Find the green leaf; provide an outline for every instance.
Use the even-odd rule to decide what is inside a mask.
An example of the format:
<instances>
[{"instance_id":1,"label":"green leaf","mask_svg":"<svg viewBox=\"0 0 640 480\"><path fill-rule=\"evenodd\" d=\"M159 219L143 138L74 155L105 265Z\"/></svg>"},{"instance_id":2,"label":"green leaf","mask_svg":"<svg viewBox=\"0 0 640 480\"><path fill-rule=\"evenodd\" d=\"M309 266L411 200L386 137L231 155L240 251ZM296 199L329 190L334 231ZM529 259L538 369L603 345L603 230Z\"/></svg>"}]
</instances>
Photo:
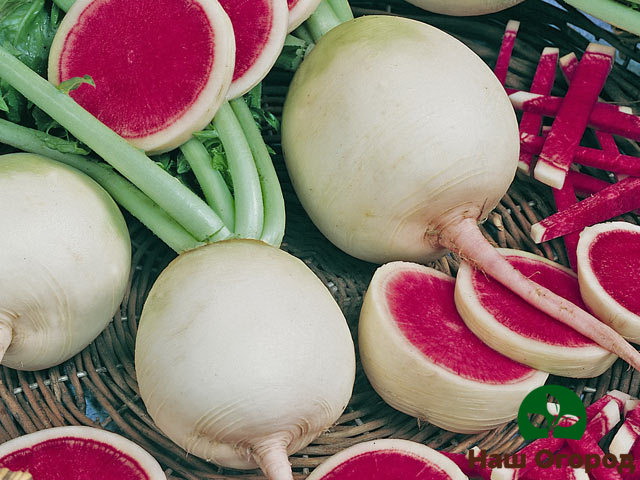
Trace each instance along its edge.
<instances>
[{"instance_id":1,"label":"green leaf","mask_svg":"<svg viewBox=\"0 0 640 480\"><path fill-rule=\"evenodd\" d=\"M79 146L77 142L70 141L51 136L47 136L49 137L44 138L46 145L50 148L58 151L64 153L68 153L82 155L88 155L90 151Z\"/></svg>"},{"instance_id":2,"label":"green leaf","mask_svg":"<svg viewBox=\"0 0 640 480\"><path fill-rule=\"evenodd\" d=\"M0 89L0 111L3 111L8 112L9 110L9 108L6 102L3 97L2 91Z\"/></svg>"},{"instance_id":3,"label":"green leaf","mask_svg":"<svg viewBox=\"0 0 640 480\"><path fill-rule=\"evenodd\" d=\"M95 88L95 83L90 75L84 75L81 77L73 77L66 80L62 82L57 86L58 90L59 90L66 94L78 88L84 84L89 84Z\"/></svg>"}]
</instances>

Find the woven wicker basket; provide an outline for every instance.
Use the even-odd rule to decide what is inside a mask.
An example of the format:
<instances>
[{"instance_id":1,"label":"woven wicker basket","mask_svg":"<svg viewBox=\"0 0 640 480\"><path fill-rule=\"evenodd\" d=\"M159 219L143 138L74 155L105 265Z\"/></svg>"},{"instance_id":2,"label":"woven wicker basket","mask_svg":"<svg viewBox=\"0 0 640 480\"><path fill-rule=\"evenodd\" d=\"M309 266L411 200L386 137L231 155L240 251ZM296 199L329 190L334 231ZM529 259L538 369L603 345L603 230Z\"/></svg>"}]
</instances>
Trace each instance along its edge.
<instances>
[{"instance_id":1,"label":"woven wicker basket","mask_svg":"<svg viewBox=\"0 0 640 480\"><path fill-rule=\"evenodd\" d=\"M62 365L45 371L31 373L2 368L0 374L0 442L47 427L74 424L100 426L121 432L150 451L164 465L169 479L265 479L257 472L241 472L224 470L185 453L160 433L147 414L139 397L133 362L134 342L139 315L146 295L156 276L175 255L136 222L131 220L130 228L134 246L133 267L129 290L119 313L102 335L84 351ZM428 22L453 34L473 48L489 64L493 66L506 22L512 18L522 21L507 83L510 87L528 89L540 53L547 44L559 47L562 55L571 51L581 53L591 39L602 39L616 46L625 62L616 66L605 89L606 100L633 106L640 97L640 79L632 70L634 61L640 61L636 38L622 32L610 32L570 7L561 8L538 0L529 0L507 11L483 17L459 18L431 15L402 1L351 0L355 14L396 14ZM359 367L353 396L347 410L334 427L290 459L297 478L302 478L328 456L358 442L387 437L410 439L442 450L463 451L474 445L496 452L514 452L523 442L514 423L477 435L464 435L447 432L393 410L376 395ZM329 287L345 313L355 339L357 321L362 298L375 266L354 259L336 249L311 224L294 195L280 159L276 158L277 166L284 188L288 214L287 233L283 248L304 260ZM535 246L528 236L529 225L549 214L553 206L548 188L520 176L484 225L484 233L494 244L531 251L567 264L561 240ZM580 380L552 377L549 382L568 386L583 396L587 405L607 391L615 388L638 396L640 372L631 371L624 362L617 361L609 371L597 378ZM279 116L291 75L275 70L264 84L264 100L267 108ZM456 274L457 258L450 255L433 266L448 273ZM638 155L637 145L630 142L623 146L627 153ZM265 139L278 151L280 138L274 135ZM565 85L559 77L555 89L562 95ZM635 215L627 215L624 220L637 223Z\"/></svg>"}]
</instances>

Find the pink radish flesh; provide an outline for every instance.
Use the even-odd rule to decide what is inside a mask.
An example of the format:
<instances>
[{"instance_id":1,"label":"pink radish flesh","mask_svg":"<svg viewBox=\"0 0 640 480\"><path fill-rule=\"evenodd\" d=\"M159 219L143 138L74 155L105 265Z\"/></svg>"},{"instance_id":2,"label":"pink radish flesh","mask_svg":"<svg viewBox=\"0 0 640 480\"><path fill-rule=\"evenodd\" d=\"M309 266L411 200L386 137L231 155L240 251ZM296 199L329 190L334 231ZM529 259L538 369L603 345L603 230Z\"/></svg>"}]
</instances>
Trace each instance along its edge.
<instances>
[{"instance_id":1,"label":"pink radish flesh","mask_svg":"<svg viewBox=\"0 0 640 480\"><path fill-rule=\"evenodd\" d=\"M446 472L436 465L427 461L426 459L403 452L390 450L380 450L360 454L345 461L323 476L321 480L394 480L402 478L409 478L417 480L447 480L451 478Z\"/></svg>"},{"instance_id":2,"label":"pink radish flesh","mask_svg":"<svg viewBox=\"0 0 640 480\"><path fill-rule=\"evenodd\" d=\"M589 258L591 267L603 288L615 300L633 313L640 314L640 298L638 286L638 272L640 272L640 233L620 230L614 230L601 233L595 238L589 250ZM616 261L622 254L624 262Z\"/></svg>"},{"instance_id":3,"label":"pink radish flesh","mask_svg":"<svg viewBox=\"0 0 640 480\"><path fill-rule=\"evenodd\" d=\"M399 328L409 341L434 363L465 378L491 384L500 384L519 380L533 372L530 368L511 360L487 346L467 328L457 312L454 301L454 281L417 272L403 271L389 282L387 293L388 303Z\"/></svg>"},{"instance_id":4,"label":"pink radish flesh","mask_svg":"<svg viewBox=\"0 0 640 480\"><path fill-rule=\"evenodd\" d=\"M488 277L478 270L474 270L472 277L473 286L483 307L492 314L494 318L511 330L522 336L544 342L549 344L570 347L580 347L594 344L593 342L570 327L553 319L515 295L508 289L494 280ZM535 260L517 256L507 256L509 263L526 276L535 282L546 287L580 307L585 308L580 296L578 283L576 278L550 265Z\"/></svg>"},{"instance_id":5,"label":"pink radish flesh","mask_svg":"<svg viewBox=\"0 0 640 480\"><path fill-rule=\"evenodd\" d=\"M505 84L513 49L514 48L517 34L520 24L520 22L511 19L506 26L498 56L494 70L494 72L500 83Z\"/></svg>"},{"instance_id":6,"label":"pink radish flesh","mask_svg":"<svg viewBox=\"0 0 640 480\"><path fill-rule=\"evenodd\" d=\"M0 466L5 467L13 471L28 471L35 480L80 480L92 478L99 478L103 480L150 480L150 478L137 461L125 453L108 444L95 440L77 437L62 437L44 441L31 447L18 450L0 458Z\"/></svg>"}]
</instances>

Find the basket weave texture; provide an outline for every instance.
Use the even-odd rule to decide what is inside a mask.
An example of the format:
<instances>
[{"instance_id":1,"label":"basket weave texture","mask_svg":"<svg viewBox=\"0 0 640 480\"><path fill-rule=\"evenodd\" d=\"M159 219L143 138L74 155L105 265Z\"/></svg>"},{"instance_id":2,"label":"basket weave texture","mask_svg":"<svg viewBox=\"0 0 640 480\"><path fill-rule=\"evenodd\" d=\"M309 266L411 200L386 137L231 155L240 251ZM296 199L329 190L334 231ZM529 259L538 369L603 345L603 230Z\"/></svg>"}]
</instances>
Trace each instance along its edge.
<instances>
[{"instance_id":1,"label":"basket weave texture","mask_svg":"<svg viewBox=\"0 0 640 480\"><path fill-rule=\"evenodd\" d=\"M130 230L134 245L133 266L129 288L118 315L94 343L63 365L39 372L23 372L0 368L0 442L44 428L73 424L96 426L116 430L144 447L161 462L169 479L197 480L208 479L265 479L260 473L224 470L185 453L155 427L139 397L133 361L134 344L138 319L146 296L155 278L175 255L138 223L130 221ZM490 65L494 65L506 21L514 18L521 22L507 83L511 88L528 89L540 53L545 46L558 46L562 55L573 51L580 56L591 39L604 40L618 48L622 62L614 68L603 94L606 100L634 107L640 96L640 78L632 71L640 56L636 38L623 32L608 31L570 7L552 5L539 0L529 0L507 11L482 17L458 18L429 14L402 1L351 0L355 15L396 14L427 22L451 33L471 47ZM385 404L371 388L359 365L353 396L347 409L336 425L290 459L297 478L305 478L308 472L329 456L357 442L390 437L408 439L439 449L460 452L476 445L494 452L513 453L523 442L513 422L491 431L473 435L451 433L398 412ZM283 166L278 135L274 134L265 138L278 153L276 165L284 188L288 218L284 249L304 260L331 290L344 312L356 341L358 316L364 292L376 266L352 258L333 247L315 228L298 203ZM561 239L540 245L533 244L528 234L530 225L550 214L554 209L549 189L520 175L483 227L484 234L497 246L522 249L568 264ZM625 362L618 360L609 371L597 378L581 380L551 377L548 382L569 386L589 404L609 390L616 389L638 396L640 382L640 372L630 370ZM265 82L263 93L266 108L279 116L291 74L274 70ZM450 255L433 265L444 272L456 274L458 259ZM628 142L621 146L628 154L639 155L637 144ZM558 75L554 93L563 94L567 86ZM624 220L638 224L636 215L626 215Z\"/></svg>"}]
</instances>

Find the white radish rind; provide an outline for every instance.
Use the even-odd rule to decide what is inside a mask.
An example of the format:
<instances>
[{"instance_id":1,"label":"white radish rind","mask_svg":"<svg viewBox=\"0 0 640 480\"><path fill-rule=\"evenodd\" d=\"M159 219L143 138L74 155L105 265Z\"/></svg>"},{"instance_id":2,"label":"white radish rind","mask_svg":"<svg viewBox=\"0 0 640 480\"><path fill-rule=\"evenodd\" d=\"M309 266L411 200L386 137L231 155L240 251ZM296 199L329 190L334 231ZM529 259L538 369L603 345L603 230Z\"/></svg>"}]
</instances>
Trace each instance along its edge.
<instances>
[{"instance_id":1,"label":"white radish rind","mask_svg":"<svg viewBox=\"0 0 640 480\"><path fill-rule=\"evenodd\" d=\"M368 378L379 395L394 408L448 430L461 433L473 433L496 427L514 419L524 397L536 387L543 385L548 374L531 369L525 369L526 373L514 380L490 383L462 376L448 368L437 364L408 339L400 329L391 311L386 292L392 280L407 271L453 283L454 279L429 267L403 262L393 262L380 267L375 273L365 297L360 317L358 337L362 364ZM468 351L468 361L481 362L478 352ZM435 319L423 319L432 322L449 322L453 319ZM495 365L482 365L482 371L495 369ZM463 321L457 317L458 329L464 329ZM433 302L453 300L433 298ZM509 364L518 365L501 356Z\"/></svg>"},{"instance_id":2,"label":"white radish rind","mask_svg":"<svg viewBox=\"0 0 640 480\"><path fill-rule=\"evenodd\" d=\"M44 157L23 153L0 156L0 264L0 356L3 365L22 370L38 370L58 365L79 352L98 336L115 314L126 291L131 265L131 244L125 220L114 201L100 186L83 173Z\"/></svg>"},{"instance_id":3,"label":"white radish rind","mask_svg":"<svg viewBox=\"0 0 640 480\"><path fill-rule=\"evenodd\" d=\"M320 3L320 0L288 0L289 15L288 26L288 33L294 30L299 26L306 20L307 20L316 9Z\"/></svg>"},{"instance_id":4,"label":"white radish rind","mask_svg":"<svg viewBox=\"0 0 640 480\"><path fill-rule=\"evenodd\" d=\"M526 337L510 329L495 318L481 303L473 283L472 277L474 270L468 262L464 261L460 266L456 279L455 297L457 309L468 327L488 345L508 357L537 369L557 375L579 378L586 378L598 376L608 369L618 357L594 343L582 346L553 345L537 339ZM498 249L503 256L517 256L542 262L575 277L571 270L547 259L527 252L510 249ZM533 330L539 327L532 325Z\"/></svg>"},{"instance_id":5,"label":"white radish rind","mask_svg":"<svg viewBox=\"0 0 640 480\"><path fill-rule=\"evenodd\" d=\"M312 471L306 480L321 480L337 468L350 460L370 453L383 452L407 456L423 460L425 464L435 466L444 472L452 480L464 480L469 479L454 462L439 452L425 445L412 441L400 439L381 439L357 444L343 450L329 458ZM352 478L363 478L357 475L345 475L345 480ZM330 476L332 480L339 480L341 476L335 474ZM381 477L386 478L384 469L379 469ZM418 480L425 480L429 477L417 477Z\"/></svg>"},{"instance_id":6,"label":"white radish rind","mask_svg":"<svg viewBox=\"0 0 640 480\"><path fill-rule=\"evenodd\" d=\"M238 28L251 29L260 32L264 29L268 29L266 41L257 57L246 59L250 65L242 66L244 71L238 76L238 61L245 49L249 48L243 43L248 42L262 42L264 38L254 38L256 34L252 32L243 32L233 26L236 38L236 70L227 94L227 99L230 100L242 96L263 80L275 63L282 50L288 30L289 20L289 12L286 0L267 0L263 3L268 6L269 13L253 20L262 25L248 25L246 20L247 14L242 10L247 8L254 9L253 3L244 5L234 0L221 0L221 4L230 17L232 24L236 22L240 24ZM236 18L236 16L244 14L244 18Z\"/></svg>"},{"instance_id":7,"label":"white radish rind","mask_svg":"<svg viewBox=\"0 0 640 480\"><path fill-rule=\"evenodd\" d=\"M293 479L287 456L304 447L336 421L346 407L352 391L355 374L354 345L343 314L326 287L303 262L285 252L258 241L231 240L204 246L181 254L161 273L144 305L137 337L135 362L141 397L155 423L172 440L191 454L223 466L241 469L261 467L270 480Z\"/></svg>"},{"instance_id":8,"label":"white radish rind","mask_svg":"<svg viewBox=\"0 0 640 480\"><path fill-rule=\"evenodd\" d=\"M229 18L217 0L190 0L183 2L185 14L204 15L211 28L210 42L212 46L210 59L202 59L202 63L212 60L208 73L197 90L191 104L174 113L170 118L160 119L147 131L140 131L123 121L121 126L112 125L103 116L119 110L122 116L126 116L132 108L117 101L116 93L131 90L143 89L158 94L157 108L147 112L150 119L160 109L168 94L164 89L181 88L180 82L175 80L168 86L166 81L167 65L154 64L155 70L150 68L144 79L137 78L137 70L129 73L128 68L167 60L157 56L146 56L135 49L135 42L141 41L136 34L140 27L131 21L125 26L121 24L110 29L118 35L118 41L130 48L127 59L127 66L120 71L116 70L87 72L96 83L95 92L105 91L107 87L111 93L109 97L113 104L101 103L92 114L135 146L149 153L159 153L171 150L187 141L195 131L201 130L209 123L224 100L230 85L234 69L235 47L233 28ZM58 85L69 78L62 78L61 63L74 54L72 49L87 48L78 40L88 21L98 19L103 29L108 30L110 18L100 11L111 3L106 0L76 0L62 20L51 45L48 66L48 78L51 83ZM171 74L179 74L180 66L172 65ZM162 40L162 35L154 39L146 39L145 49L148 42ZM101 83L102 74L109 83L108 87ZM91 88L83 84L78 90ZM173 58L178 64L180 58ZM96 35L91 31L86 35ZM75 98L76 93L69 92Z\"/></svg>"},{"instance_id":9,"label":"white radish rind","mask_svg":"<svg viewBox=\"0 0 640 480\"><path fill-rule=\"evenodd\" d=\"M139 466L147 475L150 480L166 480L166 476L155 458L139 445L115 433L97 428L85 426L61 426L42 430L15 438L0 445L0 459L14 452L25 449L32 448L39 444L58 439L68 439L91 440L105 444L121 452L137 462ZM105 472L93 472L96 478L100 478L100 474Z\"/></svg>"},{"instance_id":10,"label":"white radish rind","mask_svg":"<svg viewBox=\"0 0 640 480\"><path fill-rule=\"evenodd\" d=\"M437 13L456 16L466 16L483 15L500 11L511 7L523 1L524 0L406 0L410 3L425 10Z\"/></svg>"},{"instance_id":11,"label":"white radish rind","mask_svg":"<svg viewBox=\"0 0 640 480\"><path fill-rule=\"evenodd\" d=\"M599 235L618 231L636 234L640 240L640 226L625 222L608 222L585 228L581 233L577 251L578 263L578 277L582 298L596 316L630 341L636 343L640 343L640 316L627 308L619 302L604 288L593 269L590 251L598 245L593 243L597 240ZM626 252L630 245L620 244L620 253Z\"/></svg>"}]
</instances>

